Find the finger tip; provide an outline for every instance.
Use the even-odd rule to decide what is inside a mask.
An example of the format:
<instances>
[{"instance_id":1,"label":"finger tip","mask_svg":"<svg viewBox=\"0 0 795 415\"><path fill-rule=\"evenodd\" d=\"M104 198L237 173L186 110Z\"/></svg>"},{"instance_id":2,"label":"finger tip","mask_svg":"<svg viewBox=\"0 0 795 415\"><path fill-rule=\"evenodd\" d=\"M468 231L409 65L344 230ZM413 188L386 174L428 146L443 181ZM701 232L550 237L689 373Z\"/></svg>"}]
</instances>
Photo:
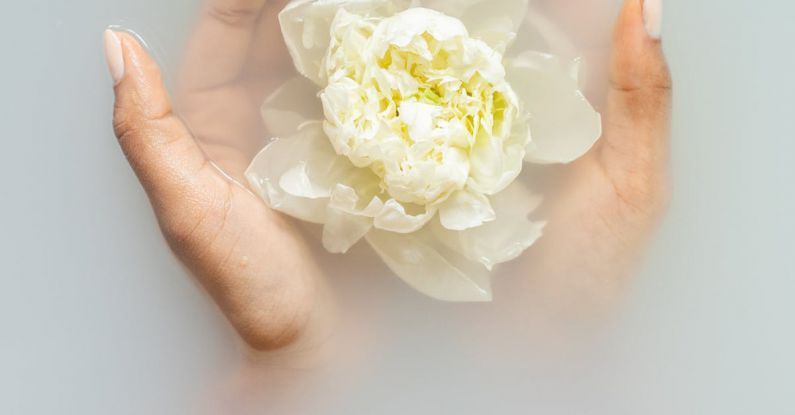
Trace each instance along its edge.
<instances>
[{"instance_id":1,"label":"finger tip","mask_svg":"<svg viewBox=\"0 0 795 415\"><path fill-rule=\"evenodd\" d=\"M624 4L616 26L615 33L616 41L631 39L654 43L661 41L662 27L662 0L626 0Z\"/></svg>"},{"instance_id":2,"label":"finger tip","mask_svg":"<svg viewBox=\"0 0 795 415\"><path fill-rule=\"evenodd\" d=\"M117 49L114 56L118 57L113 62L123 62L123 79L119 79L116 85L129 81L131 85L136 85L140 83L155 80L159 80L160 72L159 66L151 54L148 46L144 39L134 31L120 26L110 26L106 29L105 33L106 39L113 39Z\"/></svg>"},{"instance_id":3,"label":"finger tip","mask_svg":"<svg viewBox=\"0 0 795 415\"><path fill-rule=\"evenodd\" d=\"M613 43L613 72L631 72L638 69L659 71L660 67L664 66L664 54L661 42L662 5L661 0L626 0L615 27Z\"/></svg>"},{"instance_id":4,"label":"finger tip","mask_svg":"<svg viewBox=\"0 0 795 415\"><path fill-rule=\"evenodd\" d=\"M142 37L132 30L131 29L116 25L111 25L106 28L105 33L106 39L113 38L117 43L124 57L134 63L136 57L148 55L148 46Z\"/></svg>"},{"instance_id":5,"label":"finger tip","mask_svg":"<svg viewBox=\"0 0 795 415\"><path fill-rule=\"evenodd\" d=\"M137 56L140 49L140 45L136 37L127 32L122 31L120 32L115 32L120 41L124 55L132 60L136 56Z\"/></svg>"},{"instance_id":6,"label":"finger tip","mask_svg":"<svg viewBox=\"0 0 795 415\"><path fill-rule=\"evenodd\" d=\"M662 0L643 0L643 14L644 26L649 37L653 40L658 41L661 39L662 25L663 7Z\"/></svg>"}]
</instances>

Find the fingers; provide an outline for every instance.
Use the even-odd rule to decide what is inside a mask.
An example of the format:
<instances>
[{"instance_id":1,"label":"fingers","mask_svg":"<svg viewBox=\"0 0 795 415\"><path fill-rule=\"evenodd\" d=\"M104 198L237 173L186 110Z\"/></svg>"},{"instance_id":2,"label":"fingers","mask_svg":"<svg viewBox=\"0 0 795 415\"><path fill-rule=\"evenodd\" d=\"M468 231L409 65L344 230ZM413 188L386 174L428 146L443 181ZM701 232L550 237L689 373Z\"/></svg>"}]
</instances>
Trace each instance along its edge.
<instances>
[{"instance_id":1,"label":"fingers","mask_svg":"<svg viewBox=\"0 0 795 415\"><path fill-rule=\"evenodd\" d=\"M288 2L284 0L270 0L262 12L256 26L252 43L251 58L251 64L248 69L255 78L275 78L294 75L294 66L286 46L281 30L281 26L278 19L279 14Z\"/></svg>"},{"instance_id":2,"label":"fingers","mask_svg":"<svg viewBox=\"0 0 795 415\"><path fill-rule=\"evenodd\" d=\"M193 182L196 172L206 165L205 157L185 126L173 113L169 97L162 83L159 68L136 39L131 34L107 30L105 34L105 45L109 68L114 79L116 99L114 111L114 129L125 154L144 187L156 205L162 203L168 198L185 192Z\"/></svg>"},{"instance_id":3,"label":"fingers","mask_svg":"<svg viewBox=\"0 0 795 415\"><path fill-rule=\"evenodd\" d=\"M200 18L194 33L188 45L180 80L188 90L198 90L218 86L229 82L237 78L248 59L251 50L255 29L262 10L269 0L209 0L205 10Z\"/></svg>"},{"instance_id":4,"label":"fingers","mask_svg":"<svg viewBox=\"0 0 795 415\"><path fill-rule=\"evenodd\" d=\"M630 173L640 177L663 177L668 161L672 82L659 37L662 12L660 0L625 0L614 34L614 43L610 74L610 87L605 118L605 132L601 155L606 169L614 176Z\"/></svg>"}]
</instances>

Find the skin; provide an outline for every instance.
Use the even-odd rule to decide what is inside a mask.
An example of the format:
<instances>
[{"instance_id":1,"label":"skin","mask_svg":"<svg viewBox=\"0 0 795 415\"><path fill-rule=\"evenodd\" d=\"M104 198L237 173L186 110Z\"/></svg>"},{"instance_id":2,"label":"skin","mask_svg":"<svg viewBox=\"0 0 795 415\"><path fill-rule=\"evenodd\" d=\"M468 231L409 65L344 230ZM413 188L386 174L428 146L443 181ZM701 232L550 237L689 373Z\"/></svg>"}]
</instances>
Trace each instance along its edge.
<instances>
[{"instance_id":1,"label":"skin","mask_svg":"<svg viewBox=\"0 0 795 415\"><path fill-rule=\"evenodd\" d=\"M520 266L530 274L524 292L536 293L556 313L561 311L584 315L608 309L615 304L628 284L628 277L636 267L654 231L667 210L671 195L670 170L670 132L672 93L672 81L660 40L649 37L644 27L642 1L626 0L623 6L612 34L612 55L604 65L595 64L597 73L604 69L609 80L604 91L596 84L591 92L603 115L603 136L590 152L566 168L561 191L548 202L539 217L548 218L549 223L543 239L530 252ZM583 22L573 22L577 27L583 27ZM565 2L557 5L563 9L567 7ZM573 13L581 17L587 13Z\"/></svg>"},{"instance_id":2,"label":"skin","mask_svg":"<svg viewBox=\"0 0 795 415\"><path fill-rule=\"evenodd\" d=\"M133 36L120 32L125 68L124 76L115 87L114 129L122 149L150 198L160 226L173 251L205 287L243 339L252 349L275 353L302 346L328 331L331 299L322 273L295 223L271 210L242 184L242 172L262 143L238 137L267 137L257 109L266 95L288 75L290 60L284 51L275 16L285 3L260 0L211 0L190 44L174 102L162 84L158 66ZM590 304L614 297L625 270L630 268L664 212L669 198L669 132L671 97L671 80L659 40L651 39L644 30L641 0L626 0L615 29L609 88L606 94L603 139L589 154L567 168L565 191L547 203L549 224L545 237L521 268L532 277L527 279L528 291L539 292L559 304Z\"/></svg>"}]
</instances>

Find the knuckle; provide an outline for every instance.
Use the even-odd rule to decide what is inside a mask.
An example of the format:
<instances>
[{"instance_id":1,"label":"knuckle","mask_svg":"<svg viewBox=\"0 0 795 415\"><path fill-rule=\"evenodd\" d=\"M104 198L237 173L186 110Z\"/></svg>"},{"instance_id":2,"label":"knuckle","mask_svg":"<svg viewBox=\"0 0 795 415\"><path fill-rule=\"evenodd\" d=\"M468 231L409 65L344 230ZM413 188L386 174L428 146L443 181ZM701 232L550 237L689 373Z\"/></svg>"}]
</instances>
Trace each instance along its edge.
<instances>
[{"instance_id":1,"label":"knuckle","mask_svg":"<svg viewBox=\"0 0 795 415\"><path fill-rule=\"evenodd\" d=\"M152 108L145 108L134 102L132 102L122 107L117 107L114 112L113 119L113 127L115 135L123 146L128 142L132 140L139 140L151 136L159 136L158 132L167 130L167 126L174 116L172 110L168 107L157 110Z\"/></svg>"},{"instance_id":2,"label":"knuckle","mask_svg":"<svg viewBox=\"0 0 795 415\"><path fill-rule=\"evenodd\" d=\"M179 193L171 192L156 208L162 232L175 250L197 246L209 245L218 237L229 217L233 205L229 197L223 198L215 197L207 191L206 186L189 179L184 179L176 188L180 189Z\"/></svg>"},{"instance_id":3,"label":"knuckle","mask_svg":"<svg viewBox=\"0 0 795 415\"><path fill-rule=\"evenodd\" d=\"M647 82L649 89L653 90L661 94L667 94L673 91L673 82L671 74L669 70L665 67L655 74L650 76Z\"/></svg>"},{"instance_id":4,"label":"knuckle","mask_svg":"<svg viewBox=\"0 0 795 415\"><path fill-rule=\"evenodd\" d=\"M175 197L159 209L160 226L164 235L175 250L179 251L203 242L205 231L210 225L214 216L213 206L200 200L182 195L171 195Z\"/></svg>"},{"instance_id":5,"label":"knuckle","mask_svg":"<svg viewBox=\"0 0 795 415\"><path fill-rule=\"evenodd\" d=\"M613 89L617 94L619 104L622 111L626 112L630 119L639 121L646 120L651 121L658 120L665 117L670 110L672 88L670 84L665 81L649 83L636 87L623 87L620 85L613 85Z\"/></svg>"},{"instance_id":6,"label":"knuckle","mask_svg":"<svg viewBox=\"0 0 795 415\"><path fill-rule=\"evenodd\" d=\"M640 99L647 99L663 96L669 96L673 89L673 79L669 68L663 57L637 66L623 69L618 73L612 74L609 80L611 89L619 92L636 96ZM627 66L632 66L632 63L628 63Z\"/></svg>"},{"instance_id":7,"label":"knuckle","mask_svg":"<svg viewBox=\"0 0 795 415\"><path fill-rule=\"evenodd\" d=\"M136 103L118 103L118 101L114 109L113 120L113 127L117 138L121 139L132 135L136 135L140 130L141 117L139 116L140 112L139 105Z\"/></svg>"},{"instance_id":8,"label":"knuckle","mask_svg":"<svg viewBox=\"0 0 795 415\"><path fill-rule=\"evenodd\" d=\"M117 113L113 118L113 127L115 135L119 140L125 140L125 137L131 135L134 129L133 125L128 117L121 116Z\"/></svg>"}]
</instances>

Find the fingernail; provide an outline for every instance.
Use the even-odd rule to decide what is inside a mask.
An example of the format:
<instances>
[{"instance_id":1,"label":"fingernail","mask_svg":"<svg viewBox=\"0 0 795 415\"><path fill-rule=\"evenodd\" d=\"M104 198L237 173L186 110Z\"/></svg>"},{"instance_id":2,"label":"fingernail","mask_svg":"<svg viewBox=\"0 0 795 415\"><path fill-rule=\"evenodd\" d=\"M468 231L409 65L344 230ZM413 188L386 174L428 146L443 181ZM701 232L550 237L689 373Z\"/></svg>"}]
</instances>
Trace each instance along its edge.
<instances>
[{"instance_id":1,"label":"fingernail","mask_svg":"<svg viewBox=\"0 0 795 415\"><path fill-rule=\"evenodd\" d=\"M109 29L104 32L104 44L106 59L110 74L113 80L114 86L118 85L124 77L125 70L123 53L121 41L117 34L112 30Z\"/></svg>"},{"instance_id":2,"label":"fingernail","mask_svg":"<svg viewBox=\"0 0 795 415\"><path fill-rule=\"evenodd\" d=\"M660 39L662 26L662 15L663 11L662 0L644 0L643 5L643 12L646 31L651 38L656 39Z\"/></svg>"}]
</instances>

